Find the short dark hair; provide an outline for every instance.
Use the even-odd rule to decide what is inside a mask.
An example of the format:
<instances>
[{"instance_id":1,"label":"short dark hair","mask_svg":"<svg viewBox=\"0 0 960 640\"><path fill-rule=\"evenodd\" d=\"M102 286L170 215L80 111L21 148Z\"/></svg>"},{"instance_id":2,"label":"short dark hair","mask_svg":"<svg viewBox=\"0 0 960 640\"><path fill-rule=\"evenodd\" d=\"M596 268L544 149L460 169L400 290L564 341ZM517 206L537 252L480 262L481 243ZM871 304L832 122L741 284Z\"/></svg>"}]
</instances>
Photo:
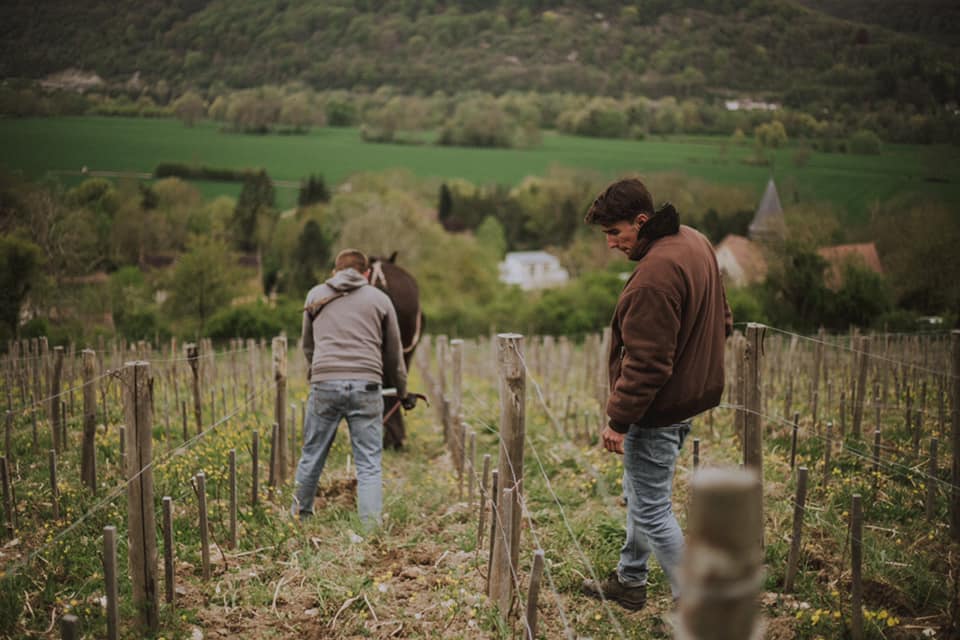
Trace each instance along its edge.
<instances>
[{"instance_id":1,"label":"short dark hair","mask_svg":"<svg viewBox=\"0 0 960 640\"><path fill-rule=\"evenodd\" d=\"M638 215L642 213L653 215L654 209L652 196L643 182L636 178L627 178L615 182L608 186L603 193L599 195L590 207L584 218L586 223L608 226L623 220L632 220Z\"/></svg>"},{"instance_id":2,"label":"short dark hair","mask_svg":"<svg viewBox=\"0 0 960 640\"><path fill-rule=\"evenodd\" d=\"M366 255L361 251L354 249L344 249L337 254L334 267L335 271L340 271L348 268L352 268L361 273L366 272L369 268L369 261Z\"/></svg>"}]
</instances>

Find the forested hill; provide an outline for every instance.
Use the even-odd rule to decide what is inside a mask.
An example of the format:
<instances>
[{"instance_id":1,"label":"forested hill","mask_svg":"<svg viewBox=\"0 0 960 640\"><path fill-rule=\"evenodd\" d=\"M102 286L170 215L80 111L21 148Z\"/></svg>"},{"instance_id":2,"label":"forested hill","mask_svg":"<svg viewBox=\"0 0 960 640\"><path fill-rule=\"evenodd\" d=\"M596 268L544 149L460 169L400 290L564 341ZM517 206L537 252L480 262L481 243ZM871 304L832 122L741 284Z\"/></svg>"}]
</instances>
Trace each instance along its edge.
<instances>
[{"instance_id":1,"label":"forested hill","mask_svg":"<svg viewBox=\"0 0 960 640\"><path fill-rule=\"evenodd\" d=\"M315 88L374 88L388 83L404 92L483 90L498 93L511 89L616 95L741 96L779 100L790 106L815 107L892 100L925 110L960 100L960 48L955 35L960 13L953 0L739 0L529 1L347 0L109 0L6 0L0 10L0 77L38 78L70 67L96 73L109 82L125 82L138 70L146 83L164 81L174 93L190 88L245 87L301 81Z\"/></svg>"}]
</instances>

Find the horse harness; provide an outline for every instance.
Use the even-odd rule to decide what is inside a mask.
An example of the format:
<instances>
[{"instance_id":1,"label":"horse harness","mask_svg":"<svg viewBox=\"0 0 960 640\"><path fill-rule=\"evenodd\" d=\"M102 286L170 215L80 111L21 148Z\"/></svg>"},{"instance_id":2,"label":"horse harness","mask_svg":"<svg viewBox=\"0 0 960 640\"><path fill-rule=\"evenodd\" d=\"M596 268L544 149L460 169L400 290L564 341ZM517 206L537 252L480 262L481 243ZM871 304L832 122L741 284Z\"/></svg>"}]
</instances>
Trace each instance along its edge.
<instances>
[{"instance_id":1,"label":"horse harness","mask_svg":"<svg viewBox=\"0 0 960 640\"><path fill-rule=\"evenodd\" d=\"M384 291L388 291L389 288L386 276L383 271L382 265L382 261L378 260L372 263L371 267L370 284L376 286L381 284ZM415 330L410 346L405 346L401 345L404 354L408 354L414 350L419 342L421 337L422 323L422 313L418 305L415 321Z\"/></svg>"}]
</instances>

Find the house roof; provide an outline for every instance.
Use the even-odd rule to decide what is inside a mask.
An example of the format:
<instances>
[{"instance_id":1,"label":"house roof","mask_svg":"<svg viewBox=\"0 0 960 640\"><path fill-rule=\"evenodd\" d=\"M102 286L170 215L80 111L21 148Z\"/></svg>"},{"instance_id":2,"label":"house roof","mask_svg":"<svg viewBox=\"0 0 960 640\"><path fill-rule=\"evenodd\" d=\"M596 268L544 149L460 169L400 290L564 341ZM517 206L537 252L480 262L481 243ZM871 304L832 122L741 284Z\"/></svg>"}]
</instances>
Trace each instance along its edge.
<instances>
[{"instance_id":1,"label":"house roof","mask_svg":"<svg viewBox=\"0 0 960 640\"><path fill-rule=\"evenodd\" d=\"M728 254L735 261L741 272L740 274L728 273L733 279L738 280L737 284L746 284L763 280L766 275L768 267L766 259L760 246L755 242L745 237L733 234L729 234L714 248L723 271Z\"/></svg>"},{"instance_id":2,"label":"house roof","mask_svg":"<svg viewBox=\"0 0 960 640\"><path fill-rule=\"evenodd\" d=\"M773 179L771 178L768 183L749 228L749 234L752 239L760 239L773 235L781 237L785 234L785 225L782 208L778 193Z\"/></svg>"},{"instance_id":3,"label":"house roof","mask_svg":"<svg viewBox=\"0 0 960 640\"><path fill-rule=\"evenodd\" d=\"M874 241L867 243L845 244L819 248L816 252L829 263L829 269L825 279L828 286L832 288L838 288L842 283L842 270L844 265L852 261L882 276L884 272Z\"/></svg>"}]
</instances>

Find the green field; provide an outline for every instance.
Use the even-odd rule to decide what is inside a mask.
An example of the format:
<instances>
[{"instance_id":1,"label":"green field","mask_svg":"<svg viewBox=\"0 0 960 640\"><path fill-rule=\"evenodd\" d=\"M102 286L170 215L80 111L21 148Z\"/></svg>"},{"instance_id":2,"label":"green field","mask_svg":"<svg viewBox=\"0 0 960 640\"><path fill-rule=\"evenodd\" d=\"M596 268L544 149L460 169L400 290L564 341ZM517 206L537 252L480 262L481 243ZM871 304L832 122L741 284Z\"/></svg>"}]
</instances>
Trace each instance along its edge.
<instances>
[{"instance_id":1,"label":"green field","mask_svg":"<svg viewBox=\"0 0 960 640\"><path fill-rule=\"evenodd\" d=\"M554 166L591 168L611 177L624 172L680 172L716 183L745 186L760 195L771 172L779 183L785 206L794 198L830 201L846 212L846 224L865 223L871 204L902 194L922 195L960 206L960 148L887 145L881 155L865 156L813 152L804 166L795 166L795 146L775 151L772 167L746 165L742 160L751 154L750 147L732 145L727 137L676 137L633 141L575 137L547 132L539 148L528 150L481 149L363 143L357 129L323 128L302 136L229 134L220 132L217 123L203 123L188 129L178 121L129 118L78 117L70 118L0 120L0 165L38 177L54 171L68 183L79 179L68 175L84 166L93 171L150 172L161 162L180 162L230 168L265 167L274 179L296 181L312 172L322 173L330 185L339 183L352 173L402 167L422 177L463 178L478 184L515 184L528 175L542 174ZM198 183L205 196L239 193L237 184ZM294 189L279 189L280 205L287 206L296 200Z\"/></svg>"}]
</instances>

